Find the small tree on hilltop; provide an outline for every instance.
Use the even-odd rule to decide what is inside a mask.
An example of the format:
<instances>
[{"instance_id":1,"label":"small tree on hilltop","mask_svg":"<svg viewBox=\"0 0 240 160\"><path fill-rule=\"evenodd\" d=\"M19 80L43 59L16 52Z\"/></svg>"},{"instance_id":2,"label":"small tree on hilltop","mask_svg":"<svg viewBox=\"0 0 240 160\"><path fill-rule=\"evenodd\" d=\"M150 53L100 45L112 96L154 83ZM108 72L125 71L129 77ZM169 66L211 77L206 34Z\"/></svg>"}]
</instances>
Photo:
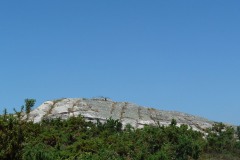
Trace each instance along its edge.
<instances>
[{"instance_id":1,"label":"small tree on hilltop","mask_svg":"<svg viewBox=\"0 0 240 160\"><path fill-rule=\"evenodd\" d=\"M35 104L36 100L34 99L25 99L25 111L27 115L27 118L29 114L31 110L31 109Z\"/></svg>"},{"instance_id":2,"label":"small tree on hilltop","mask_svg":"<svg viewBox=\"0 0 240 160\"><path fill-rule=\"evenodd\" d=\"M237 134L239 141L240 139L240 126L237 126Z\"/></svg>"}]
</instances>

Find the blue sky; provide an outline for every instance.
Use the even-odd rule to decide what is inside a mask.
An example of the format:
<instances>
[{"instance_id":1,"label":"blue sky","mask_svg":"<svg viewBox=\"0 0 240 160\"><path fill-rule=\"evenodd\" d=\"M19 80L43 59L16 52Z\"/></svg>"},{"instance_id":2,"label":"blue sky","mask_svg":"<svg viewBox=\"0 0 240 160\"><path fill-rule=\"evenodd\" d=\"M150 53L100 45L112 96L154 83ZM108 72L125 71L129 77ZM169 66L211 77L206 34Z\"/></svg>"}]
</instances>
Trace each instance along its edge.
<instances>
[{"instance_id":1,"label":"blue sky","mask_svg":"<svg viewBox=\"0 0 240 160\"><path fill-rule=\"evenodd\" d=\"M14 107L19 108L23 103L25 98L35 98L37 102L36 107L47 100L65 97L84 97L89 98L99 96L105 96L117 101L129 101L140 105L152 107L159 109L179 111L201 116L212 120L226 122L239 125L240 121L240 44L240 1L206 0L162 1L158 0L146 1L139 0L105 1L94 0L88 1L43 0L39 1L21 0L23 1L0 1L0 111L6 107L10 112Z\"/></svg>"}]
</instances>

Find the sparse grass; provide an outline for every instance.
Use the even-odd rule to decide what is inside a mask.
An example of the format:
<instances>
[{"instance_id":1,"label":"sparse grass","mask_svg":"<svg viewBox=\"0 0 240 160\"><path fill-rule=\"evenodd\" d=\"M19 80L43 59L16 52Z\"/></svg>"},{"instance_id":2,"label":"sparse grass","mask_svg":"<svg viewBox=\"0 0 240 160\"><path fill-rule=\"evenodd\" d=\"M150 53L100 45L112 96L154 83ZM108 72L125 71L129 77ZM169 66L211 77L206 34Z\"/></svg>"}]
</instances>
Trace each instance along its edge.
<instances>
[{"instance_id":1,"label":"sparse grass","mask_svg":"<svg viewBox=\"0 0 240 160\"><path fill-rule=\"evenodd\" d=\"M117 103L113 103L111 107L111 108L110 114L112 114L116 107L115 104Z\"/></svg>"},{"instance_id":2,"label":"sparse grass","mask_svg":"<svg viewBox=\"0 0 240 160\"><path fill-rule=\"evenodd\" d=\"M139 119L142 119L141 112L141 108L139 106L138 111L138 115Z\"/></svg>"},{"instance_id":3,"label":"sparse grass","mask_svg":"<svg viewBox=\"0 0 240 160\"><path fill-rule=\"evenodd\" d=\"M50 113L51 115L52 111L55 106L56 103L57 105L57 103L62 101L63 100L67 98L60 98L62 99L53 100L53 105L50 106L50 108L44 116L45 117L47 117Z\"/></svg>"},{"instance_id":4,"label":"sparse grass","mask_svg":"<svg viewBox=\"0 0 240 160\"><path fill-rule=\"evenodd\" d=\"M157 111L153 108L148 108L149 116L151 120L155 121L155 119L152 114L152 112L156 112Z\"/></svg>"},{"instance_id":5,"label":"sparse grass","mask_svg":"<svg viewBox=\"0 0 240 160\"><path fill-rule=\"evenodd\" d=\"M123 117L123 113L124 115L126 108L127 110L127 104L129 103L125 102L124 106L122 108L120 115L120 119L124 118Z\"/></svg>"}]
</instances>

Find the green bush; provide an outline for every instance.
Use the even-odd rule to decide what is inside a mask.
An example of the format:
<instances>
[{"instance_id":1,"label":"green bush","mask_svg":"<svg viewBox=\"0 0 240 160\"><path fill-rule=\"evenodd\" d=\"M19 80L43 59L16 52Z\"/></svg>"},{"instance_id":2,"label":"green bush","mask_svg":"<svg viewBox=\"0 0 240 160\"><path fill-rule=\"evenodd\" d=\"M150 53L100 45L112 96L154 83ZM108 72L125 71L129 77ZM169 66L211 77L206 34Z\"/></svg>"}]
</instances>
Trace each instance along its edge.
<instances>
[{"instance_id":1,"label":"green bush","mask_svg":"<svg viewBox=\"0 0 240 160\"><path fill-rule=\"evenodd\" d=\"M11 115L5 110L3 115L0 116L0 160L53 160L63 159L74 160L82 159L101 160L146 160L169 160L208 159L222 159L218 157L229 157L232 159L240 159L240 143L234 136L234 129L221 123L216 124L206 132L209 134L205 136L200 132L194 131L186 125L177 126L177 121L173 120L170 126L151 126L147 125L143 128L139 129L134 129L131 125L127 125L123 130L122 124L119 120L109 119L105 123L97 122L98 123L86 122L82 116L72 117L67 120L63 120L59 118L55 119L44 119L39 123L34 123L21 119L22 111L18 112L18 116Z\"/></svg>"}]
</instances>

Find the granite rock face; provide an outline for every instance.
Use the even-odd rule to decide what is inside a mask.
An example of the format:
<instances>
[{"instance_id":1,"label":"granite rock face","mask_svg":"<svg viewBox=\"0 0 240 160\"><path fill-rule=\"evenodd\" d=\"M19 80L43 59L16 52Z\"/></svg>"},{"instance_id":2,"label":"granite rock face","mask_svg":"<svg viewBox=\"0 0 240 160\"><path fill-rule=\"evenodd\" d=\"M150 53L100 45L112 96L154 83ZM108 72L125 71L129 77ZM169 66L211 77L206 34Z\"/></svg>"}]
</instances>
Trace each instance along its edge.
<instances>
[{"instance_id":1,"label":"granite rock face","mask_svg":"<svg viewBox=\"0 0 240 160\"><path fill-rule=\"evenodd\" d=\"M130 124L136 128L142 128L145 124L154 125L169 125L172 119L176 120L178 125L185 124L197 131L201 131L212 126L215 123L203 118L179 112L159 110L152 108L148 108L136 105L131 103L125 102L115 102L111 100L103 98L90 99L80 98L65 98L51 101L47 101L34 110L29 113L29 119L36 123L41 121L41 119L46 118L59 118L66 119L72 116L77 116L80 114L88 121L96 122L98 118L101 122L105 122L107 118L117 119L121 121L123 125Z\"/></svg>"}]
</instances>

